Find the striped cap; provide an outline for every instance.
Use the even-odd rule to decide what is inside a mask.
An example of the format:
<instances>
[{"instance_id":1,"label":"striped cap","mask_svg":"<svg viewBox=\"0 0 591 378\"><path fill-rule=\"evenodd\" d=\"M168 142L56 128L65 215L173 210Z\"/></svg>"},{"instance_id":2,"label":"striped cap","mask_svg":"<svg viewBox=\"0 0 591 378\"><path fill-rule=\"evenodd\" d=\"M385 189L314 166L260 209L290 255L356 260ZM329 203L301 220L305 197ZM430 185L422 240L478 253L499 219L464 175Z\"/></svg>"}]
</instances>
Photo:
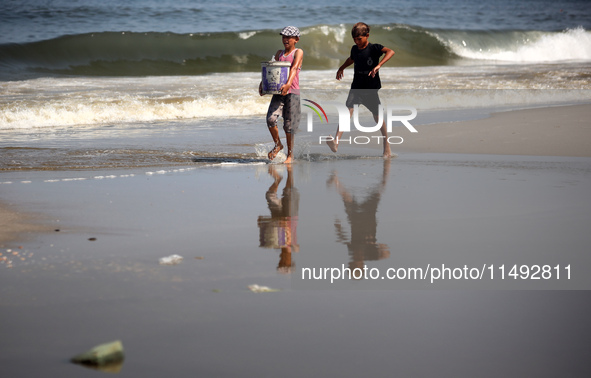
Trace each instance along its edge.
<instances>
[{"instance_id":1,"label":"striped cap","mask_svg":"<svg viewBox=\"0 0 591 378\"><path fill-rule=\"evenodd\" d=\"M280 33L281 35L291 37L300 37L300 31L297 27L293 26L288 26L284 28L283 28L281 32Z\"/></svg>"}]
</instances>

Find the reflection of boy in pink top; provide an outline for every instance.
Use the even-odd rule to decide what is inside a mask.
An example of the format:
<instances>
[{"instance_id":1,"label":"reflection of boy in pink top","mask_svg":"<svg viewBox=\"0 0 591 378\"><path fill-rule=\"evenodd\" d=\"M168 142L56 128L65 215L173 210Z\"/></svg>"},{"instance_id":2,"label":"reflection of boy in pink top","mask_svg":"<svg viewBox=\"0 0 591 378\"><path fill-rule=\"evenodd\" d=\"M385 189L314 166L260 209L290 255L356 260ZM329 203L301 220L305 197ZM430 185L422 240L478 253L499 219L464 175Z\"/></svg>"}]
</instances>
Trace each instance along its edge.
<instances>
[{"instance_id":1,"label":"reflection of boy in pink top","mask_svg":"<svg viewBox=\"0 0 591 378\"><path fill-rule=\"evenodd\" d=\"M300 101L299 74L303 60L303 50L295 48L295 44L299 41L300 33L299 29L293 26L288 26L281 31L282 39L285 50L278 50L275 56L275 60L292 62L287 82L281 88L281 94L274 94L271 100L266 118L268 127L275 144L274 148L268 153L268 158L272 161L283 148L281 143L277 126L277 120L279 116L283 117L284 123L283 127L286 134L287 146L287 157L284 163L289 164L293 162L293 154L294 134L298 129L301 116ZM259 94L262 95L262 81L259 87Z\"/></svg>"}]
</instances>

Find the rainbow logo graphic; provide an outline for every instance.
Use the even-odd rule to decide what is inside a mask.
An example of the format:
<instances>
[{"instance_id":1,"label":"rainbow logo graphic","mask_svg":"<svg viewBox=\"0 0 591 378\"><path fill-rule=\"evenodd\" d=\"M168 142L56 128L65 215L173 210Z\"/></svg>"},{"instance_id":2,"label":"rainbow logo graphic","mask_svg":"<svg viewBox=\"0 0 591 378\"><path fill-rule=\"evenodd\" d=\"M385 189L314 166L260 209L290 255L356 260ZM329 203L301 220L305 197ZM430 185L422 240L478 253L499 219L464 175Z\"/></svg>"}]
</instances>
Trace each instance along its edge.
<instances>
[{"instance_id":1,"label":"rainbow logo graphic","mask_svg":"<svg viewBox=\"0 0 591 378\"><path fill-rule=\"evenodd\" d=\"M313 101L306 99L303 100L309 102L314 105L319 109L317 109L315 108L310 105L306 104L302 104L305 106L313 110L318 116L321 121L321 123L323 119L320 113L321 111L324 116L326 123L328 123L328 119L326 113L322 107L317 103Z\"/></svg>"}]
</instances>

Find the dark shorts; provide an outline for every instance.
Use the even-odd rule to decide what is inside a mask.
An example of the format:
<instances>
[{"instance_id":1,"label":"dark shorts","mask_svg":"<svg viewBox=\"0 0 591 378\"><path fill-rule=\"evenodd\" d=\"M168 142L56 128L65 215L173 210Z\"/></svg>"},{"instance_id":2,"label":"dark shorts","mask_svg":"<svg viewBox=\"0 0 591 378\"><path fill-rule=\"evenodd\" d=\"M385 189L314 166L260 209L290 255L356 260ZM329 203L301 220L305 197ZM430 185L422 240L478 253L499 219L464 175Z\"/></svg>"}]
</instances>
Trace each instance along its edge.
<instances>
[{"instance_id":1,"label":"dark shorts","mask_svg":"<svg viewBox=\"0 0 591 378\"><path fill-rule=\"evenodd\" d=\"M356 105L363 105L369 109L371 113L375 116L379 115L379 106L381 103L379 98L377 89L372 89L368 90L364 89L351 89L347 98L346 103L347 108L351 109Z\"/></svg>"},{"instance_id":2,"label":"dark shorts","mask_svg":"<svg viewBox=\"0 0 591 378\"><path fill-rule=\"evenodd\" d=\"M270 102L266 119L268 128L277 126L277 120L280 116L284 119L283 128L286 133L295 133L299 126L301 115L300 94L288 94L284 96L275 94L272 98Z\"/></svg>"}]
</instances>

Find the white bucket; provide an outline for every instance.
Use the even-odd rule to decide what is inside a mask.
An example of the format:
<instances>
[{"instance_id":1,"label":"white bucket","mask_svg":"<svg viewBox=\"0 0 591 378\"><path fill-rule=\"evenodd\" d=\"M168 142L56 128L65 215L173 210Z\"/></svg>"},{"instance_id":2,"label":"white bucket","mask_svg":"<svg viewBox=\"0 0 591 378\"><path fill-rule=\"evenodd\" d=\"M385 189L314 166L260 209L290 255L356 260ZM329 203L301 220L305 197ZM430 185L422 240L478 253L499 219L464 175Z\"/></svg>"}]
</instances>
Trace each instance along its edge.
<instances>
[{"instance_id":1,"label":"white bucket","mask_svg":"<svg viewBox=\"0 0 591 378\"><path fill-rule=\"evenodd\" d=\"M270 61L266 62L261 62L262 70L262 90L263 94L281 94L280 89L288 80L291 63L283 61Z\"/></svg>"}]
</instances>

